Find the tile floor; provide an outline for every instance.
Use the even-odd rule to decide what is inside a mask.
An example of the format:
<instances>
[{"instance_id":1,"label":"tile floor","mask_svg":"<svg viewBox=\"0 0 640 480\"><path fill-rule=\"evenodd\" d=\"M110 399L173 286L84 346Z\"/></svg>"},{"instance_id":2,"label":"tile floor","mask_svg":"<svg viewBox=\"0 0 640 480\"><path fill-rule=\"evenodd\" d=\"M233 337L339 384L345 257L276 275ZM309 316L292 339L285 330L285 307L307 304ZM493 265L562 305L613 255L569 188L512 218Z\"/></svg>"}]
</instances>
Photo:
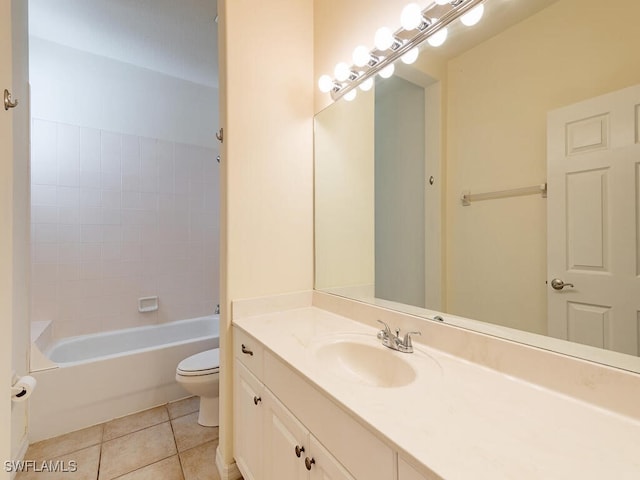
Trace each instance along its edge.
<instances>
[{"instance_id":1,"label":"tile floor","mask_svg":"<svg viewBox=\"0 0 640 480\"><path fill-rule=\"evenodd\" d=\"M71 460L77 463L77 472L20 472L15 480L57 480L62 479L85 480L219 480L215 462L215 455L218 442L218 427L203 427L197 424L198 398L193 397L113 420L106 423L36 443L30 446L24 460L34 460L39 467L42 461L63 461L59 464L69 468Z\"/></svg>"}]
</instances>

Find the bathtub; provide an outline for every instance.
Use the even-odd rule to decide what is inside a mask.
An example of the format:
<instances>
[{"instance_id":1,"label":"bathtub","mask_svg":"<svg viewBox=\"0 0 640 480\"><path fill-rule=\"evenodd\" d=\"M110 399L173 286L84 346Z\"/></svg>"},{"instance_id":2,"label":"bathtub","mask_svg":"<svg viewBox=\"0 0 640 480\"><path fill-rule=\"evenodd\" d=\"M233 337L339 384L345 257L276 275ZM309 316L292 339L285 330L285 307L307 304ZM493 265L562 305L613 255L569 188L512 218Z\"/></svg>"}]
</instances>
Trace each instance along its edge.
<instances>
[{"instance_id":1,"label":"bathtub","mask_svg":"<svg viewBox=\"0 0 640 480\"><path fill-rule=\"evenodd\" d=\"M31 341L31 374L39 382L30 399L29 438L31 443L87 427L188 396L187 392L175 381L175 368L181 360L196 353L219 346L219 315L198 318L69 338L51 342L45 326Z\"/></svg>"}]
</instances>

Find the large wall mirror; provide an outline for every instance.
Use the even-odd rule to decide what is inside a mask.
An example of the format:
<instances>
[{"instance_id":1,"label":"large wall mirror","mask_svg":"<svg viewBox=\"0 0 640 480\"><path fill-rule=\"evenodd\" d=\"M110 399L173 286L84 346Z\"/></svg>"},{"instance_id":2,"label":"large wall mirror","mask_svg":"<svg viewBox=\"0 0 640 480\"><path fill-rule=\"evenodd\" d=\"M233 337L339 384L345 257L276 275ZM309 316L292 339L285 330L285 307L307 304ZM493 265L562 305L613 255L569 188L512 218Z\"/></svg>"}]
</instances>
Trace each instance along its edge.
<instances>
[{"instance_id":1,"label":"large wall mirror","mask_svg":"<svg viewBox=\"0 0 640 480\"><path fill-rule=\"evenodd\" d=\"M447 43L439 49L424 45L417 63L410 66L398 64L394 78L377 80L372 91L360 92L354 101L339 100L315 116L316 289L431 318L440 315L446 322L622 368L640 372L640 213L640 143L640 89L640 65L634 47L640 44L640 3L635 0L487 0L484 20L472 28L451 26ZM554 168L556 164L577 166L572 170ZM616 113L622 96L624 113ZM471 195L469 203L461 200L463 194ZM619 143L626 131L630 141Z\"/></svg>"}]
</instances>

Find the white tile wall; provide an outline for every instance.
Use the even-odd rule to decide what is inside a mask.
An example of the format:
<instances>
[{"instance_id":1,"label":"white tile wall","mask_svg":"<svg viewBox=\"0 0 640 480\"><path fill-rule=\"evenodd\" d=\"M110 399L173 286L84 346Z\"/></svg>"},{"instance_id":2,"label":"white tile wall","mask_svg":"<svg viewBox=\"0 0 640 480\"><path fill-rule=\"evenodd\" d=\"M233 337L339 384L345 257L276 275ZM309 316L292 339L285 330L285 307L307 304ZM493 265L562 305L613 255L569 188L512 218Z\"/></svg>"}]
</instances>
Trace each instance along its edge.
<instances>
[{"instance_id":1,"label":"white tile wall","mask_svg":"<svg viewBox=\"0 0 640 480\"><path fill-rule=\"evenodd\" d=\"M32 133L32 320L53 320L53 335L58 338L212 314L219 299L219 239L219 182L216 152L212 149L34 119ZM160 307L159 312L140 314L137 310L137 298L158 294Z\"/></svg>"}]
</instances>

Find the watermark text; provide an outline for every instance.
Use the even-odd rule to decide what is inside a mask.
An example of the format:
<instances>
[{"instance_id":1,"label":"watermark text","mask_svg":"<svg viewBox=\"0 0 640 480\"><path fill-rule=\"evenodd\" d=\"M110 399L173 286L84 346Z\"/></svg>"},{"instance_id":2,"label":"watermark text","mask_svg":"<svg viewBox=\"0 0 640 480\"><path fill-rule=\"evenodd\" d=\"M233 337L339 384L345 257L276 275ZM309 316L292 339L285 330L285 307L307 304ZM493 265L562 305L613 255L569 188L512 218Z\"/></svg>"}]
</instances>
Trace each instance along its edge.
<instances>
[{"instance_id":1,"label":"watermark text","mask_svg":"<svg viewBox=\"0 0 640 480\"><path fill-rule=\"evenodd\" d=\"M78 471L77 461L72 460L67 461L63 460L47 460L43 461L27 460L22 460L18 461L4 461L4 470L7 472L48 472L71 473Z\"/></svg>"}]
</instances>

